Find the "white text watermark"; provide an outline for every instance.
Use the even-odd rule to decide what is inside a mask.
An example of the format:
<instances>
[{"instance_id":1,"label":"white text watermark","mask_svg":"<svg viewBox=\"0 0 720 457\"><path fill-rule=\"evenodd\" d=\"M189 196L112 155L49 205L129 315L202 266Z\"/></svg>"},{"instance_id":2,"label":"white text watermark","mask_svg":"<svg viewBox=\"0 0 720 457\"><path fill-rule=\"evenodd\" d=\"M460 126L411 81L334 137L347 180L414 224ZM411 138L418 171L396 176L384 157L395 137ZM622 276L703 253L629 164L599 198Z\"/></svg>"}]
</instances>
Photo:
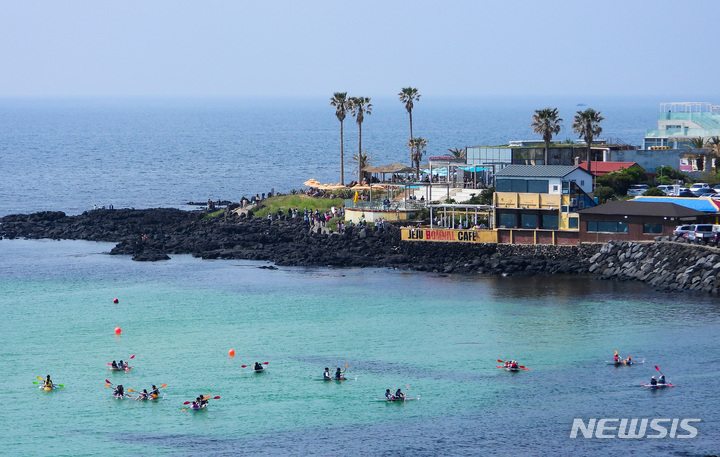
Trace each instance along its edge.
<instances>
[{"instance_id":1,"label":"white text watermark","mask_svg":"<svg viewBox=\"0 0 720 457\"><path fill-rule=\"evenodd\" d=\"M697 429L690 423L700 422L701 419L658 418L654 419L640 418L629 419L625 418L615 418L589 419L586 424L583 420L575 417L570 434L570 438L577 438L579 432L583 438L616 438L629 439L652 438L673 438L682 439L693 438L697 436Z\"/></svg>"}]
</instances>

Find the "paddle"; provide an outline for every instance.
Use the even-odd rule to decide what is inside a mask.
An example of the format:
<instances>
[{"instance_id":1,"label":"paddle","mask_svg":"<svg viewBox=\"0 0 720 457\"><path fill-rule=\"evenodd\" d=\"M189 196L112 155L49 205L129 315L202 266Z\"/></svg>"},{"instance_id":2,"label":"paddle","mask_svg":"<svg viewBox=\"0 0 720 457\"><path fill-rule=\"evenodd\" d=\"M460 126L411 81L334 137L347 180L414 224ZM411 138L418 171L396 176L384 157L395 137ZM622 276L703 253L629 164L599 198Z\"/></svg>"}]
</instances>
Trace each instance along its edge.
<instances>
[{"instance_id":1,"label":"paddle","mask_svg":"<svg viewBox=\"0 0 720 457\"><path fill-rule=\"evenodd\" d=\"M407 393L409 389L409 383L406 387L406 389L405 393L403 397L403 401L405 402L407 397Z\"/></svg>"},{"instance_id":2,"label":"paddle","mask_svg":"<svg viewBox=\"0 0 720 457\"><path fill-rule=\"evenodd\" d=\"M268 362L263 362L264 365L268 365L270 363ZM249 365L242 365L240 366L244 368L248 366Z\"/></svg>"},{"instance_id":3,"label":"paddle","mask_svg":"<svg viewBox=\"0 0 720 457\"><path fill-rule=\"evenodd\" d=\"M65 387L65 385L63 385L52 383L53 387ZM44 382L45 382L45 379L39 376L36 376L37 378L38 379ZM32 383L36 384L40 384L41 383L35 382Z\"/></svg>"}]
</instances>

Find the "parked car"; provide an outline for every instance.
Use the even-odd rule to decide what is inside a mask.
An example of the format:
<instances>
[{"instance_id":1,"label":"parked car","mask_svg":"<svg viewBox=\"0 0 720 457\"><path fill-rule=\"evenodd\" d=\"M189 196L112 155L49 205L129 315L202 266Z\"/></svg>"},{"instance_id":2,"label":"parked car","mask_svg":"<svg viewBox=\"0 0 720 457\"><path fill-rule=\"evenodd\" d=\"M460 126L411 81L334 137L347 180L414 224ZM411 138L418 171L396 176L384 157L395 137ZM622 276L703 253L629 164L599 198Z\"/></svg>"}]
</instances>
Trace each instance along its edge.
<instances>
[{"instance_id":1,"label":"parked car","mask_svg":"<svg viewBox=\"0 0 720 457\"><path fill-rule=\"evenodd\" d=\"M713 237L713 233L720 231L720 225L706 224L696 224L691 226L691 230L687 233L685 237L688 242L694 242L698 244L702 244L706 243Z\"/></svg>"},{"instance_id":2,"label":"parked car","mask_svg":"<svg viewBox=\"0 0 720 457\"><path fill-rule=\"evenodd\" d=\"M691 185L689 189L691 192L695 192L701 189L708 189L711 187L706 183L695 183Z\"/></svg>"},{"instance_id":3,"label":"parked car","mask_svg":"<svg viewBox=\"0 0 720 457\"><path fill-rule=\"evenodd\" d=\"M645 184L633 184L635 185L631 185L627 192L627 195L633 197L639 196L643 195L646 191L650 189L650 186L649 186Z\"/></svg>"},{"instance_id":4,"label":"parked car","mask_svg":"<svg viewBox=\"0 0 720 457\"><path fill-rule=\"evenodd\" d=\"M688 189L683 189L678 193L678 197L696 197L696 196L693 192Z\"/></svg>"},{"instance_id":5,"label":"parked car","mask_svg":"<svg viewBox=\"0 0 720 457\"><path fill-rule=\"evenodd\" d=\"M698 197L705 196L710 196L718 194L712 189L708 188L703 188L692 192Z\"/></svg>"},{"instance_id":6,"label":"parked car","mask_svg":"<svg viewBox=\"0 0 720 457\"><path fill-rule=\"evenodd\" d=\"M656 187L663 191L666 195L671 196L677 196L680 191L682 190L682 186L676 185L660 185Z\"/></svg>"},{"instance_id":7,"label":"parked car","mask_svg":"<svg viewBox=\"0 0 720 457\"><path fill-rule=\"evenodd\" d=\"M680 238L685 238L685 236L694 229L692 229L693 225L682 225L676 227L673 232L674 239L676 240Z\"/></svg>"},{"instance_id":8,"label":"parked car","mask_svg":"<svg viewBox=\"0 0 720 457\"><path fill-rule=\"evenodd\" d=\"M719 191L720 191L720 185L717 185L713 187L714 190Z\"/></svg>"}]
</instances>

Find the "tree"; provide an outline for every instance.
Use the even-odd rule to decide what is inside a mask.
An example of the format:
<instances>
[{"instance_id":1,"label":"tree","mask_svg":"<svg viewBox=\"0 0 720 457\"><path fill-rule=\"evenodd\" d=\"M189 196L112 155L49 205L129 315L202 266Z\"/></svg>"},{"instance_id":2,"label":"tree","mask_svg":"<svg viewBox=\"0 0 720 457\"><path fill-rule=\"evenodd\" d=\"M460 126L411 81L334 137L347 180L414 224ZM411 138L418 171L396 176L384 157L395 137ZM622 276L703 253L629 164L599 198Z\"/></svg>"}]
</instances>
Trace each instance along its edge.
<instances>
[{"instance_id":1,"label":"tree","mask_svg":"<svg viewBox=\"0 0 720 457\"><path fill-rule=\"evenodd\" d=\"M416 172L416 179L419 179L419 169L423 154L427 145L428 140L421 138L411 138L407 144L411 151L412 164L415 166Z\"/></svg>"},{"instance_id":2,"label":"tree","mask_svg":"<svg viewBox=\"0 0 720 457\"><path fill-rule=\"evenodd\" d=\"M545 143L544 160L544 164L548 165L548 152L550 143L554 135L559 133L561 129L560 121L561 123L563 119L559 118L557 108L548 108L536 110L531 125L534 129L534 133L541 134Z\"/></svg>"},{"instance_id":3,"label":"tree","mask_svg":"<svg viewBox=\"0 0 720 457\"><path fill-rule=\"evenodd\" d=\"M350 97L348 107L350 109L352 116L356 118L356 122L358 125L359 130L357 163L360 164L362 156L362 122L363 124L365 114L370 115L372 110L372 104L370 103L371 99L368 97ZM362 167L358 167L358 181L361 182L362 172Z\"/></svg>"},{"instance_id":4,"label":"tree","mask_svg":"<svg viewBox=\"0 0 720 457\"><path fill-rule=\"evenodd\" d=\"M353 172L357 171L358 175L358 183L361 183L365 175L363 169L372 164L372 159L376 156L370 156L367 150L365 152L358 155L350 158L351 163L352 161L356 166Z\"/></svg>"},{"instance_id":5,"label":"tree","mask_svg":"<svg viewBox=\"0 0 720 457\"><path fill-rule=\"evenodd\" d=\"M448 148L447 150L456 158L461 159L466 157L467 148Z\"/></svg>"},{"instance_id":6,"label":"tree","mask_svg":"<svg viewBox=\"0 0 720 457\"><path fill-rule=\"evenodd\" d=\"M579 138L584 139L587 146L587 156L588 170L590 173L591 149L593 139L602 133L602 129L598 124L605 119L600 114L600 112L590 108L583 111L578 111L574 118L573 129L574 132L579 134Z\"/></svg>"},{"instance_id":7,"label":"tree","mask_svg":"<svg viewBox=\"0 0 720 457\"><path fill-rule=\"evenodd\" d=\"M341 139L340 150L340 173L341 175L340 184L344 186L344 134L343 130L344 120L346 117L348 109L349 101L347 97L347 92L335 92L330 100L330 105L336 107L335 115L340 122L340 135Z\"/></svg>"},{"instance_id":8,"label":"tree","mask_svg":"<svg viewBox=\"0 0 720 457\"><path fill-rule=\"evenodd\" d=\"M414 107L414 101L419 101L421 95L419 93L417 88L408 87L406 88L402 88L400 93L398 93L400 102L403 103L409 115L410 129L410 141L414 138L413 134L412 119L412 111ZM413 162L412 150L411 153L411 167Z\"/></svg>"},{"instance_id":9,"label":"tree","mask_svg":"<svg viewBox=\"0 0 720 457\"><path fill-rule=\"evenodd\" d=\"M703 149L707 148L709 143L705 141L705 139L701 137L697 137L699 138L693 138L689 140L691 144L686 147L693 149Z\"/></svg>"}]
</instances>

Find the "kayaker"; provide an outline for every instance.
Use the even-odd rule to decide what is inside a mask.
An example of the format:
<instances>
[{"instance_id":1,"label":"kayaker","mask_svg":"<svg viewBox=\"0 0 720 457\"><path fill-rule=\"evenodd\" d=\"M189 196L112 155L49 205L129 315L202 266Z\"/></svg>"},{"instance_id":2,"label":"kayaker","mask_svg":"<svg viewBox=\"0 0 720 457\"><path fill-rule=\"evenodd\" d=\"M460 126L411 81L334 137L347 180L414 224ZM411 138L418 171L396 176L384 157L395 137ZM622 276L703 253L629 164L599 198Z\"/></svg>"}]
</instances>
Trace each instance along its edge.
<instances>
[{"instance_id":1,"label":"kayaker","mask_svg":"<svg viewBox=\"0 0 720 457\"><path fill-rule=\"evenodd\" d=\"M629 355L625 362L626 365L632 365L633 361L632 363L631 355L630 357Z\"/></svg>"},{"instance_id":2,"label":"kayaker","mask_svg":"<svg viewBox=\"0 0 720 457\"><path fill-rule=\"evenodd\" d=\"M113 369L117 369L118 367L117 363L114 359L111 365L111 366Z\"/></svg>"},{"instance_id":3,"label":"kayaker","mask_svg":"<svg viewBox=\"0 0 720 457\"><path fill-rule=\"evenodd\" d=\"M406 395L402 392L401 388L398 388L394 395L394 397L395 399L404 400L405 396Z\"/></svg>"},{"instance_id":4,"label":"kayaker","mask_svg":"<svg viewBox=\"0 0 720 457\"><path fill-rule=\"evenodd\" d=\"M114 391L114 395L121 398L121 397L125 396L125 394L124 387L121 385L117 385Z\"/></svg>"},{"instance_id":5,"label":"kayaker","mask_svg":"<svg viewBox=\"0 0 720 457\"><path fill-rule=\"evenodd\" d=\"M512 361L511 362L510 367L513 368L518 368L518 363L514 360Z\"/></svg>"},{"instance_id":6,"label":"kayaker","mask_svg":"<svg viewBox=\"0 0 720 457\"><path fill-rule=\"evenodd\" d=\"M658 384L665 385L666 383L666 379L664 374L661 374L661 375L657 383Z\"/></svg>"},{"instance_id":7,"label":"kayaker","mask_svg":"<svg viewBox=\"0 0 720 457\"><path fill-rule=\"evenodd\" d=\"M323 375L323 379L328 380L332 379L332 376L330 372L328 367L326 367L324 372Z\"/></svg>"},{"instance_id":8,"label":"kayaker","mask_svg":"<svg viewBox=\"0 0 720 457\"><path fill-rule=\"evenodd\" d=\"M125 369L126 367L126 366L123 361L124 360L120 360L117 366L118 368Z\"/></svg>"},{"instance_id":9,"label":"kayaker","mask_svg":"<svg viewBox=\"0 0 720 457\"><path fill-rule=\"evenodd\" d=\"M148 393L146 389L143 389L143 392L139 394L138 399L139 400L147 400L148 398Z\"/></svg>"},{"instance_id":10,"label":"kayaker","mask_svg":"<svg viewBox=\"0 0 720 457\"><path fill-rule=\"evenodd\" d=\"M53 383L51 380L50 375L47 375L46 379L44 382L44 387L48 387L52 388L53 387Z\"/></svg>"},{"instance_id":11,"label":"kayaker","mask_svg":"<svg viewBox=\"0 0 720 457\"><path fill-rule=\"evenodd\" d=\"M337 381L338 380L342 379L344 374L345 370L340 370L342 369L338 367L335 373L334 377Z\"/></svg>"},{"instance_id":12,"label":"kayaker","mask_svg":"<svg viewBox=\"0 0 720 457\"><path fill-rule=\"evenodd\" d=\"M205 399L205 396L201 395L198 398L198 404L201 406L208 403L208 400Z\"/></svg>"},{"instance_id":13,"label":"kayaker","mask_svg":"<svg viewBox=\"0 0 720 457\"><path fill-rule=\"evenodd\" d=\"M263 370L263 366L258 362L257 361L254 365L254 370L256 371Z\"/></svg>"},{"instance_id":14,"label":"kayaker","mask_svg":"<svg viewBox=\"0 0 720 457\"><path fill-rule=\"evenodd\" d=\"M655 386L659 383L658 382L654 376L651 377L650 385Z\"/></svg>"},{"instance_id":15,"label":"kayaker","mask_svg":"<svg viewBox=\"0 0 720 457\"><path fill-rule=\"evenodd\" d=\"M158 398L159 396L159 389L154 385L152 385L152 388L150 392L150 396L154 398Z\"/></svg>"},{"instance_id":16,"label":"kayaker","mask_svg":"<svg viewBox=\"0 0 720 457\"><path fill-rule=\"evenodd\" d=\"M614 357L614 362L618 363L619 360L621 360L621 358L617 352L616 350Z\"/></svg>"},{"instance_id":17,"label":"kayaker","mask_svg":"<svg viewBox=\"0 0 720 457\"><path fill-rule=\"evenodd\" d=\"M393 401L394 399L394 397L391 392L390 389L386 389L386 391L385 396L388 401Z\"/></svg>"}]
</instances>

